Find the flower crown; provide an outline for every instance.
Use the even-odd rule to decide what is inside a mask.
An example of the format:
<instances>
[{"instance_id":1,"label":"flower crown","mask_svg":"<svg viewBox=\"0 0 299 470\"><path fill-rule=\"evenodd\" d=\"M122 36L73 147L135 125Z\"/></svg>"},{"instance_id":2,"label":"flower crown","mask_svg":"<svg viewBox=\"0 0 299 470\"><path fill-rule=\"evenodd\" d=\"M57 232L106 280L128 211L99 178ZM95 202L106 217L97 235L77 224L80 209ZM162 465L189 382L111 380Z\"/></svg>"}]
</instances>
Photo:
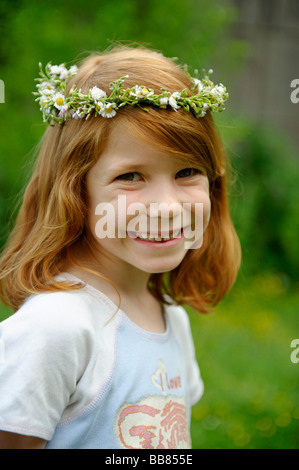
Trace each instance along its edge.
<instances>
[{"instance_id":1,"label":"flower crown","mask_svg":"<svg viewBox=\"0 0 299 470\"><path fill-rule=\"evenodd\" d=\"M40 78L34 79L39 82L36 86L38 91L33 93L37 97L35 101L39 102L43 117L43 121L51 125L52 121L62 124L70 116L75 119L82 118L88 119L92 113L96 116L101 116L105 118L111 118L115 116L118 109L126 105L137 106L147 111L142 105L158 107L164 109L169 107L176 111L180 108L193 113L197 119L206 115L207 110L214 112L224 111L224 104L228 97L227 89L221 84L215 86L208 76L214 71L205 72L202 79L191 77L193 84L191 91L195 94L189 97L186 90L178 91L172 93L162 88L160 94L155 94L153 90L141 85L135 85L134 87L125 89L123 85L127 75L116 80L110 84L111 93L107 96L105 92L96 86L89 90L87 94L83 94L79 88L72 87L67 97L65 93L66 85L69 78L77 73L78 69L75 65L67 69L64 64L56 65L47 64L44 72L40 63Z\"/></svg>"}]
</instances>

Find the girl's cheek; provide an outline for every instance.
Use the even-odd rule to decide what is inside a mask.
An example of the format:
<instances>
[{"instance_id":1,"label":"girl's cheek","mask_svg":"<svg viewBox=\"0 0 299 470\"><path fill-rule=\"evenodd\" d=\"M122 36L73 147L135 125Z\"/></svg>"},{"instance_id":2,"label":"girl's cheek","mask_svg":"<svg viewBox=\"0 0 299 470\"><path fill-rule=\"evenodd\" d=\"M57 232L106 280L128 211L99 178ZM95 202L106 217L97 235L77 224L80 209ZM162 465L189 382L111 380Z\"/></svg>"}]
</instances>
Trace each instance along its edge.
<instances>
[{"instance_id":1,"label":"girl's cheek","mask_svg":"<svg viewBox=\"0 0 299 470\"><path fill-rule=\"evenodd\" d=\"M202 190L201 189L193 199L195 202L193 205L193 209L195 216L196 219L200 219L196 222L202 226L203 233L206 229L208 225L210 219L211 211L211 202L208 187Z\"/></svg>"},{"instance_id":2,"label":"girl's cheek","mask_svg":"<svg viewBox=\"0 0 299 470\"><path fill-rule=\"evenodd\" d=\"M205 231L209 223L211 212L211 202L209 197L207 197L207 199L203 204L203 231Z\"/></svg>"}]
</instances>

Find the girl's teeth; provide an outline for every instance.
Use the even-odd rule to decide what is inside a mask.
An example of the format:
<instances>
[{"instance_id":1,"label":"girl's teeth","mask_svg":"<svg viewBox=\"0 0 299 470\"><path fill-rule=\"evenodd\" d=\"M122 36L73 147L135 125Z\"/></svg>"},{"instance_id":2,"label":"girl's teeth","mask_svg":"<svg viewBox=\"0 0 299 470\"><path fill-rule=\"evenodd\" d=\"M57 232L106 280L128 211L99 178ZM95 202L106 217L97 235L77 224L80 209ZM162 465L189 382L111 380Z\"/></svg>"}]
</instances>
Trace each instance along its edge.
<instances>
[{"instance_id":1,"label":"girl's teeth","mask_svg":"<svg viewBox=\"0 0 299 470\"><path fill-rule=\"evenodd\" d=\"M181 233L181 229L176 233L178 234L171 233L173 234L163 237L158 237L160 236L152 237L148 237L147 234L139 234L135 233L135 236L140 239L142 240L146 240L154 242L168 241L169 240L178 237Z\"/></svg>"}]
</instances>

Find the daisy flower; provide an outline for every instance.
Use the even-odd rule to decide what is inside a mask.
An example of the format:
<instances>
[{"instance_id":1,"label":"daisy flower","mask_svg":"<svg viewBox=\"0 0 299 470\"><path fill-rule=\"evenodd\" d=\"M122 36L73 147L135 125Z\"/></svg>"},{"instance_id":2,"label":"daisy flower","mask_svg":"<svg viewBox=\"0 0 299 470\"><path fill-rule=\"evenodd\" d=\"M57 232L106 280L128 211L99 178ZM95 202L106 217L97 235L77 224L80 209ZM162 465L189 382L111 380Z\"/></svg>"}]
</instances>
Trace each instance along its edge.
<instances>
[{"instance_id":1,"label":"daisy flower","mask_svg":"<svg viewBox=\"0 0 299 470\"><path fill-rule=\"evenodd\" d=\"M169 105L176 111L181 107L178 105L176 100L180 98L181 96L179 92L176 92L172 94L169 99Z\"/></svg>"},{"instance_id":2,"label":"daisy flower","mask_svg":"<svg viewBox=\"0 0 299 470\"><path fill-rule=\"evenodd\" d=\"M167 97L163 97L161 98L160 99L160 107L162 108L166 108L168 104L169 100L169 98Z\"/></svg>"},{"instance_id":3,"label":"daisy flower","mask_svg":"<svg viewBox=\"0 0 299 470\"><path fill-rule=\"evenodd\" d=\"M49 107L51 98L49 96L43 95L40 98L39 103L40 101L40 109L43 111L47 108Z\"/></svg>"},{"instance_id":4,"label":"daisy flower","mask_svg":"<svg viewBox=\"0 0 299 470\"><path fill-rule=\"evenodd\" d=\"M61 110L63 105L65 104L65 96L61 93L57 92L53 97L53 103L55 107L59 110Z\"/></svg>"},{"instance_id":5,"label":"daisy flower","mask_svg":"<svg viewBox=\"0 0 299 470\"><path fill-rule=\"evenodd\" d=\"M62 106L60 111L58 115L59 117L64 118L67 112L67 106Z\"/></svg>"},{"instance_id":6,"label":"daisy flower","mask_svg":"<svg viewBox=\"0 0 299 470\"><path fill-rule=\"evenodd\" d=\"M222 85L218 85L216 86L211 90L211 94L215 96L216 97L222 97L226 90L225 89Z\"/></svg>"},{"instance_id":7,"label":"daisy flower","mask_svg":"<svg viewBox=\"0 0 299 470\"><path fill-rule=\"evenodd\" d=\"M70 113L72 116L72 118L77 119L82 119L80 118L84 117L85 113L84 109L81 107L79 107L76 112Z\"/></svg>"},{"instance_id":8,"label":"daisy flower","mask_svg":"<svg viewBox=\"0 0 299 470\"><path fill-rule=\"evenodd\" d=\"M51 66L50 70L50 74L54 77L52 78L59 78L60 80L64 80L69 76L69 72L63 64L60 65L59 66L57 65Z\"/></svg>"},{"instance_id":9,"label":"daisy flower","mask_svg":"<svg viewBox=\"0 0 299 470\"><path fill-rule=\"evenodd\" d=\"M60 66L56 65L52 65L54 66L51 66L50 70L50 74L53 75L59 75L60 71Z\"/></svg>"},{"instance_id":10,"label":"daisy flower","mask_svg":"<svg viewBox=\"0 0 299 470\"><path fill-rule=\"evenodd\" d=\"M134 96L139 99L143 99L143 98L152 96L154 93L153 91L149 91L146 87L138 86L138 85L134 87L134 91L131 91L129 95Z\"/></svg>"},{"instance_id":11,"label":"daisy flower","mask_svg":"<svg viewBox=\"0 0 299 470\"><path fill-rule=\"evenodd\" d=\"M99 113L102 117L107 118L111 118L115 116L116 114L116 112L114 108L116 108L116 104L114 103L108 103L103 106Z\"/></svg>"},{"instance_id":12,"label":"daisy flower","mask_svg":"<svg viewBox=\"0 0 299 470\"><path fill-rule=\"evenodd\" d=\"M68 74L69 76L76 75L78 71L78 67L76 65L72 65L74 66L71 66L68 72Z\"/></svg>"},{"instance_id":13,"label":"daisy flower","mask_svg":"<svg viewBox=\"0 0 299 470\"><path fill-rule=\"evenodd\" d=\"M52 83L48 81L44 81L39 84L36 85L38 89L38 91L42 94L52 94L54 91L53 83Z\"/></svg>"},{"instance_id":14,"label":"daisy flower","mask_svg":"<svg viewBox=\"0 0 299 470\"><path fill-rule=\"evenodd\" d=\"M96 114L101 114L102 109L103 111L104 106L105 106L103 102L99 101L100 102L96 102L95 107Z\"/></svg>"},{"instance_id":15,"label":"daisy flower","mask_svg":"<svg viewBox=\"0 0 299 470\"><path fill-rule=\"evenodd\" d=\"M197 89L197 93L200 93L203 88L203 84L201 80L194 78L193 81L194 84Z\"/></svg>"}]
</instances>

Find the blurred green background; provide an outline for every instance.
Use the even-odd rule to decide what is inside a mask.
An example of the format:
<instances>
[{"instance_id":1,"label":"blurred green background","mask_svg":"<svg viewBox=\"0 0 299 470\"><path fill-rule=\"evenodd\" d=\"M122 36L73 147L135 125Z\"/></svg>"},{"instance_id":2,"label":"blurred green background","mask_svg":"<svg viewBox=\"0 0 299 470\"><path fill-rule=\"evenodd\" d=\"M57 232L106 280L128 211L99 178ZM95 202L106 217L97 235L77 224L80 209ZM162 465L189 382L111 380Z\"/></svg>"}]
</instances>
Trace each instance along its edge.
<instances>
[{"instance_id":1,"label":"blurred green background","mask_svg":"<svg viewBox=\"0 0 299 470\"><path fill-rule=\"evenodd\" d=\"M192 423L193 448L255 449L270 448L290 449L299 447L299 352L295 356L298 362L291 362L291 341L299 336L299 306L298 277L299 268L298 165L298 142L294 137L295 122L292 135L267 116L261 119L247 113L234 89L241 90L243 100L249 90L238 77L240 72L258 53L250 39L238 36L236 30L243 2L206 0L84 0L42 2L35 0L0 0L0 78L5 82L5 103L0 103L0 244L4 244L15 213L16 197L29 177L33 150L45 130L38 108L31 94L38 71L38 62L73 63L92 51L105 49L112 43L120 41L124 43L138 42L150 46L195 68L214 68L214 81L226 83L234 104L216 119L232 164L234 184L230 189L232 216L242 243L243 261L238 280L230 293L210 315L199 315L189 309L197 355L205 385L205 393L201 401L193 408ZM0 305L0 321L12 312ZM283 85L288 96L290 83L286 81ZM265 0L256 0L254 5L263 5ZM259 76L252 87L258 86Z\"/></svg>"}]
</instances>

